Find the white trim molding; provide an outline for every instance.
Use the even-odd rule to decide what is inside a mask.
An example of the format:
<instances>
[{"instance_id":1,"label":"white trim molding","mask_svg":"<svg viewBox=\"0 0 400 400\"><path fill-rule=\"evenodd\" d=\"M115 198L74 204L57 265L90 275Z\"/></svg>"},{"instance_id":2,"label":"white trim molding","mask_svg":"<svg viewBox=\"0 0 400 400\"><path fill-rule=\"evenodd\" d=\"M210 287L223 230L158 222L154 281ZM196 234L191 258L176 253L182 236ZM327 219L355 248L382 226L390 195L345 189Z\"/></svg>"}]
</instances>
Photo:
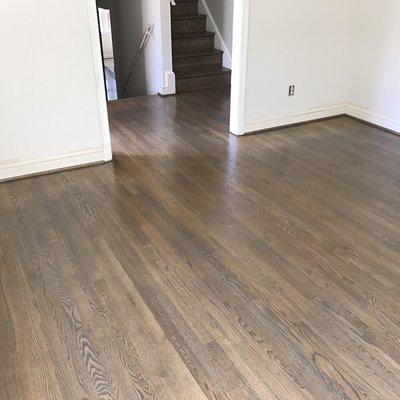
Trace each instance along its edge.
<instances>
[{"instance_id":1,"label":"white trim molding","mask_svg":"<svg viewBox=\"0 0 400 400\"><path fill-rule=\"evenodd\" d=\"M87 5L92 53L93 67L96 85L98 109L101 127L101 131L103 155L103 161L110 161L112 158L112 154L110 132L107 105L106 93L102 57L100 38L99 31L97 9L96 0L87 0Z\"/></svg>"},{"instance_id":2,"label":"white trim molding","mask_svg":"<svg viewBox=\"0 0 400 400\"><path fill-rule=\"evenodd\" d=\"M304 112L282 116L268 118L246 122L244 126L244 134L277 128L290 125L309 122L315 120L343 115L347 115L388 130L392 131L396 133L400 133L400 121L377 114L353 105L345 104L341 104L333 106L310 110Z\"/></svg>"},{"instance_id":3,"label":"white trim molding","mask_svg":"<svg viewBox=\"0 0 400 400\"><path fill-rule=\"evenodd\" d=\"M172 71L166 71L168 72L163 72L163 86L160 88L159 93L161 96L165 96L172 95L176 93L176 82L175 73Z\"/></svg>"},{"instance_id":4,"label":"white trim molding","mask_svg":"<svg viewBox=\"0 0 400 400\"><path fill-rule=\"evenodd\" d=\"M160 47L161 57L162 85L158 92L161 96L171 95L176 93L176 83L175 74L173 71L172 46L171 19L171 3L174 7L174 1L168 0L160 0L160 22Z\"/></svg>"},{"instance_id":5,"label":"white trim molding","mask_svg":"<svg viewBox=\"0 0 400 400\"><path fill-rule=\"evenodd\" d=\"M47 172L92 164L106 162L104 147L94 149L90 149L53 156L23 161L13 161L9 163L2 163L0 166L0 181Z\"/></svg>"},{"instance_id":6,"label":"white trim molding","mask_svg":"<svg viewBox=\"0 0 400 400\"><path fill-rule=\"evenodd\" d=\"M244 129L245 133L247 133L265 130L295 124L312 121L314 120L336 116L345 114L346 108L345 104L336 105L317 109L308 110L304 112L281 116L274 117L263 119L246 122Z\"/></svg>"},{"instance_id":7,"label":"white trim molding","mask_svg":"<svg viewBox=\"0 0 400 400\"><path fill-rule=\"evenodd\" d=\"M245 128L245 102L247 74L248 46L249 19L250 9L250 0L234 0L233 31L232 67L231 90L230 123L230 133L237 135L244 135L246 131Z\"/></svg>"},{"instance_id":8,"label":"white trim molding","mask_svg":"<svg viewBox=\"0 0 400 400\"><path fill-rule=\"evenodd\" d=\"M360 108L354 105L348 104L345 111L346 114L353 117L370 123L381 127L395 132L400 134L400 121L395 119L389 118L382 115L377 114L365 109Z\"/></svg>"},{"instance_id":9,"label":"white trim molding","mask_svg":"<svg viewBox=\"0 0 400 400\"><path fill-rule=\"evenodd\" d=\"M228 48L215 20L206 2L206 0L200 0L201 4L205 11L208 18L208 20L212 26L215 33L217 37L217 40L222 48L221 49L223 52L223 65L225 68L232 69L232 58L230 50Z\"/></svg>"}]
</instances>

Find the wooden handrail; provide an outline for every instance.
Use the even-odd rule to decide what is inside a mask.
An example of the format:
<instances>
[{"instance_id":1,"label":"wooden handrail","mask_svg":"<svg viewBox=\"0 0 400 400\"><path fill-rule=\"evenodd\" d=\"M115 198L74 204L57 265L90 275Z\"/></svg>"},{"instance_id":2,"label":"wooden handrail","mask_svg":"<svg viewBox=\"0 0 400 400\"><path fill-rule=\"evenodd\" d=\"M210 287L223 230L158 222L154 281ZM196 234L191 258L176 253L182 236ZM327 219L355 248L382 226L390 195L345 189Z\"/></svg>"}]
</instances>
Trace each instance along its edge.
<instances>
[{"instance_id":1,"label":"wooden handrail","mask_svg":"<svg viewBox=\"0 0 400 400\"><path fill-rule=\"evenodd\" d=\"M153 26L149 25L146 29L143 36L142 40L140 44L133 60L129 72L126 83L123 88L124 91L127 91L130 83L133 77L134 72L138 61L141 54L147 44L148 41L150 37L153 32Z\"/></svg>"}]
</instances>

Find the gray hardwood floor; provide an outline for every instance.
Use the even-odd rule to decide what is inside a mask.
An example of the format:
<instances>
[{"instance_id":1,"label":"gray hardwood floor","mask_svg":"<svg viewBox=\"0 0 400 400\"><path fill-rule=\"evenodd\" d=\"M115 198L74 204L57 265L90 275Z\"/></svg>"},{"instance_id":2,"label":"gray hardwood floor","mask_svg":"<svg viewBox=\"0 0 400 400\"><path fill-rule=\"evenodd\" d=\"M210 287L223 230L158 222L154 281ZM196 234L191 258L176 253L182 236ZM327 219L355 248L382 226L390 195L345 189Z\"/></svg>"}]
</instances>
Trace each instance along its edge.
<instances>
[{"instance_id":1,"label":"gray hardwood floor","mask_svg":"<svg viewBox=\"0 0 400 400\"><path fill-rule=\"evenodd\" d=\"M0 400L95 400L99 399L160 400L400 400L400 138L345 117L239 138L227 134L229 98L226 88L165 98L153 97L131 99L109 104L115 158L112 163L0 184Z\"/></svg>"}]
</instances>

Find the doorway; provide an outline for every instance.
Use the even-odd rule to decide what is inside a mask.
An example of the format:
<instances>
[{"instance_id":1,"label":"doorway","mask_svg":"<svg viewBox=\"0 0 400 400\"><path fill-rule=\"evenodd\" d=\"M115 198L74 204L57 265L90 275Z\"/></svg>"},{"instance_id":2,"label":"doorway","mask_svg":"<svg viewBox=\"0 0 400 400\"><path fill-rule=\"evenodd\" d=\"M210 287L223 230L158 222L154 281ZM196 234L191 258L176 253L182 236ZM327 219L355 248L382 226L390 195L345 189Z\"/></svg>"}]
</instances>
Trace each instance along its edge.
<instances>
[{"instance_id":1,"label":"doorway","mask_svg":"<svg viewBox=\"0 0 400 400\"><path fill-rule=\"evenodd\" d=\"M229 131L237 136L245 133L245 100L247 57L247 41L250 0L198 0L189 2L177 1L176 5L172 5L172 33L174 68L176 74L177 92L182 92L221 86L231 86L230 123Z\"/></svg>"},{"instance_id":2,"label":"doorway","mask_svg":"<svg viewBox=\"0 0 400 400\"><path fill-rule=\"evenodd\" d=\"M99 17L102 33L111 36L113 45L112 58L107 45L107 39L104 40L104 65L106 85L110 88L110 99L157 94L166 95L176 94L176 78L172 64L171 7L176 1L150 0L135 0L129 5L130 9L124 9L121 5L127 6L127 2L121 1L97 0L98 5L104 9L104 16ZM221 6L214 11L212 7L213 2L231 3L231 30L232 34L231 43L222 43L223 57L223 67L230 67L232 71L231 83L230 132L236 135L242 135L245 131L245 101L248 21L250 4L249 0L198 0L200 13L212 11L207 17L206 23L219 27L219 32L215 29L216 44L220 38L224 39L224 26L220 27L217 16L225 15L226 8ZM128 90L124 90L128 81L130 67L145 32L150 25L152 29L152 34L142 55ZM130 30L134 24L137 28L136 40ZM133 15L141 20L134 23ZM192 12L197 20L202 17ZM209 31L209 25L205 28Z\"/></svg>"}]
</instances>

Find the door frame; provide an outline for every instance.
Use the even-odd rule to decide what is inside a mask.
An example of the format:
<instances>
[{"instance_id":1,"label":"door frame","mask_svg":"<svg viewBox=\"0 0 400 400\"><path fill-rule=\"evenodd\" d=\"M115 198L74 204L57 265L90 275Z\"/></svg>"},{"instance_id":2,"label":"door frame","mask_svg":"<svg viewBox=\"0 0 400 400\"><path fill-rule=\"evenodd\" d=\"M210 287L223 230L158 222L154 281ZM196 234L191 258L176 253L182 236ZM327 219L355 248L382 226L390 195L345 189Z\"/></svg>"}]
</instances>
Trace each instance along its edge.
<instances>
[{"instance_id":1,"label":"door frame","mask_svg":"<svg viewBox=\"0 0 400 400\"><path fill-rule=\"evenodd\" d=\"M247 66L248 54L248 38L249 26L250 0L234 0L233 31L232 54L232 68L231 91L230 118L230 125L229 129L232 134L239 136L245 134L245 117L246 95Z\"/></svg>"},{"instance_id":2,"label":"door frame","mask_svg":"<svg viewBox=\"0 0 400 400\"><path fill-rule=\"evenodd\" d=\"M234 0L233 31L232 56L231 104L230 105L230 124L229 129L231 133L238 136L245 134L246 81L247 77L248 41L250 4L250 0ZM105 160L111 160L112 156L108 115L102 55L99 32L97 8L96 0L86 0L87 4L93 59L93 65L95 77L101 127L103 142L103 151ZM167 58L164 61L165 65L163 73L163 88L160 88L160 94L171 94L175 92L175 77L172 70L172 63L168 57L172 50L167 47L163 55ZM168 15L166 11L170 6L170 0L160 0L161 7L160 8L160 20L168 23L164 25L163 33L166 34L170 28L170 21L165 17Z\"/></svg>"},{"instance_id":3,"label":"door frame","mask_svg":"<svg viewBox=\"0 0 400 400\"><path fill-rule=\"evenodd\" d=\"M102 142L104 161L110 161L112 158L112 153L109 123L107 105L106 90L104 72L102 53L99 31L99 24L98 19L97 4L96 0L86 0L87 6L91 45L93 66L97 96L98 108L101 128Z\"/></svg>"}]
</instances>

